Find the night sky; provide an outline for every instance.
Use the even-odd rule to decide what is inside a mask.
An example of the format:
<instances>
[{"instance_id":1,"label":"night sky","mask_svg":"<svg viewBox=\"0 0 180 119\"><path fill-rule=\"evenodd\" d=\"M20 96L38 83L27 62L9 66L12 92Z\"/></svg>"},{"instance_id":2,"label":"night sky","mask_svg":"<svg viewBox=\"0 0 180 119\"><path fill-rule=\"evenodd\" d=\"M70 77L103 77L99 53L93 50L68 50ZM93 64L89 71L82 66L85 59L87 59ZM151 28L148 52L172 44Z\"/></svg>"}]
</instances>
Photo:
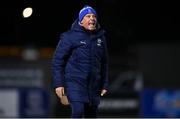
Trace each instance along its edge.
<instances>
[{"instance_id":1,"label":"night sky","mask_svg":"<svg viewBox=\"0 0 180 119\"><path fill-rule=\"evenodd\" d=\"M166 1L139 1L105 0L63 0L65 1L59 0L48 1L38 0L31 0L27 1L23 0L7 0L0 4L0 9L1 19L0 26L1 24L0 43L1 46L9 46L13 45L20 46L25 46L32 45L38 47L55 47L58 41L59 34L69 29L74 20L78 17L79 10L86 4L90 5L96 9L101 25L107 32L107 41L111 50L115 52L120 48L124 47L128 47L129 44L135 44L143 42L154 42L166 42L177 41L179 38L179 20L180 22L179 9L178 4L172 1L164 2ZM21 14L23 9L30 6L34 9L33 14L30 18L24 19Z\"/></svg>"}]
</instances>

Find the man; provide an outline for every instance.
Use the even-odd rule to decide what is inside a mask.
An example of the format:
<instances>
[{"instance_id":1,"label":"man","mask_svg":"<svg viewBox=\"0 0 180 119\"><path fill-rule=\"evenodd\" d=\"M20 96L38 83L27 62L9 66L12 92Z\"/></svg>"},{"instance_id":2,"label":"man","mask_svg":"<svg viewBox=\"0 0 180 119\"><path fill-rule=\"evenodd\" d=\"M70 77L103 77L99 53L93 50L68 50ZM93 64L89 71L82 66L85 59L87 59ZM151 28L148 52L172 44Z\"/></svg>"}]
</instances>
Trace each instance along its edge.
<instances>
[{"instance_id":1,"label":"man","mask_svg":"<svg viewBox=\"0 0 180 119\"><path fill-rule=\"evenodd\" d=\"M96 12L91 6L86 6L81 9L79 13L79 17L72 25L71 29L60 36L60 40L57 46L53 59L53 80L56 93L60 99L66 93L68 99L72 110L72 118L91 117L97 117L97 112L100 101L100 97L107 93L108 83L108 65L107 56L108 58L106 42L104 34L105 32L100 27L97 21L97 16Z\"/></svg>"}]
</instances>

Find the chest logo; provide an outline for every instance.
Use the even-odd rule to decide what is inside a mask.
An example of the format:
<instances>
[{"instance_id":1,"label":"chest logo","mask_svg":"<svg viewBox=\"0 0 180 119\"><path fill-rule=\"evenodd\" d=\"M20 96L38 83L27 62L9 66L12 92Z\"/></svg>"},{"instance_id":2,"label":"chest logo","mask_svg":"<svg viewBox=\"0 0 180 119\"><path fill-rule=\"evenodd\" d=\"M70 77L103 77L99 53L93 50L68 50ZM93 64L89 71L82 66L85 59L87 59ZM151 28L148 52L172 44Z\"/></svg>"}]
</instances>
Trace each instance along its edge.
<instances>
[{"instance_id":1,"label":"chest logo","mask_svg":"<svg viewBox=\"0 0 180 119\"><path fill-rule=\"evenodd\" d=\"M101 46L102 41L99 37L97 40L97 45L100 46Z\"/></svg>"},{"instance_id":2,"label":"chest logo","mask_svg":"<svg viewBox=\"0 0 180 119\"><path fill-rule=\"evenodd\" d=\"M86 44L86 42L84 41L80 41L81 44Z\"/></svg>"}]
</instances>

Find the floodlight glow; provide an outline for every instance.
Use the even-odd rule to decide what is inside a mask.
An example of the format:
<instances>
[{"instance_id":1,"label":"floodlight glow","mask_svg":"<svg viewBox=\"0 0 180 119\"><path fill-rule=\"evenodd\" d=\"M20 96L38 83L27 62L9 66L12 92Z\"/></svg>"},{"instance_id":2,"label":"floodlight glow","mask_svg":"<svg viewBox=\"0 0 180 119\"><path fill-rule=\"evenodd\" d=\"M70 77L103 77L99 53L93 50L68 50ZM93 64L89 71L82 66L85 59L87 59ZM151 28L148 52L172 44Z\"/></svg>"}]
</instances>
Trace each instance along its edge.
<instances>
[{"instance_id":1,"label":"floodlight glow","mask_svg":"<svg viewBox=\"0 0 180 119\"><path fill-rule=\"evenodd\" d=\"M23 17L26 18L30 17L32 15L33 11L34 10L30 7L28 7L24 9L23 12Z\"/></svg>"}]
</instances>

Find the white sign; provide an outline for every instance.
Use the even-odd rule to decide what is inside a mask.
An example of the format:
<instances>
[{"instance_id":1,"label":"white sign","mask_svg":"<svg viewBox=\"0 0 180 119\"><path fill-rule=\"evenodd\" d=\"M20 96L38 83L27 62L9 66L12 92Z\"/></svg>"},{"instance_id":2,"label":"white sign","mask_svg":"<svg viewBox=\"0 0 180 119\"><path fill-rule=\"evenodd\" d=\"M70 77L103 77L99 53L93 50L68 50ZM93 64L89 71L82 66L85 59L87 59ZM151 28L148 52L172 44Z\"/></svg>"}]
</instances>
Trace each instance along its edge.
<instances>
[{"instance_id":1,"label":"white sign","mask_svg":"<svg viewBox=\"0 0 180 119\"><path fill-rule=\"evenodd\" d=\"M18 117L19 115L19 107L18 109L19 105L19 100L18 91L16 90L8 90L2 89L4 90L0 90L0 118L5 117L3 118L8 117Z\"/></svg>"}]
</instances>

